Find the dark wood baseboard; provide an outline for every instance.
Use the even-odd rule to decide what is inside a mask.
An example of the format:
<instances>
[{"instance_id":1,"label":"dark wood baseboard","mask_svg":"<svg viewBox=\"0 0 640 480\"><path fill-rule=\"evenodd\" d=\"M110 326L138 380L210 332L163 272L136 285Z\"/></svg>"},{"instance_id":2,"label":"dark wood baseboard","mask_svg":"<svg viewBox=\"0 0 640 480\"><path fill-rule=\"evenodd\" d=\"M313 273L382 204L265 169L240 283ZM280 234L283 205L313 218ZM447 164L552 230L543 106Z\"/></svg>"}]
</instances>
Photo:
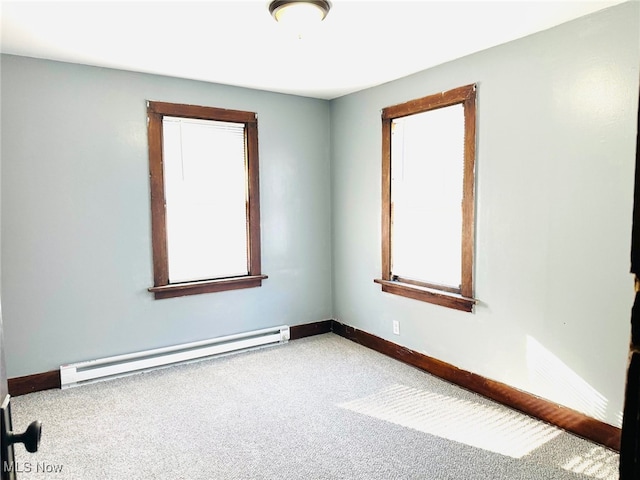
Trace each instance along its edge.
<instances>
[{"instance_id":1,"label":"dark wood baseboard","mask_svg":"<svg viewBox=\"0 0 640 480\"><path fill-rule=\"evenodd\" d=\"M332 331L332 326L334 321L331 319L327 319L329 320L325 320L307 324L291 326L290 329L290 339L294 340L310 336L321 334L328 333Z\"/></svg>"},{"instance_id":2,"label":"dark wood baseboard","mask_svg":"<svg viewBox=\"0 0 640 480\"><path fill-rule=\"evenodd\" d=\"M600 444L616 451L620 451L621 429L595 419L569 408L557 404L497 381L491 380L471 372L459 369L452 365L401 346L361 330L333 321L332 330L336 334L420 369L457 385L556 426L584 438Z\"/></svg>"},{"instance_id":3,"label":"dark wood baseboard","mask_svg":"<svg viewBox=\"0 0 640 480\"><path fill-rule=\"evenodd\" d=\"M58 370L52 371L8 379L8 386L9 394L14 397L34 392L51 389L61 388L60 371Z\"/></svg>"}]
</instances>

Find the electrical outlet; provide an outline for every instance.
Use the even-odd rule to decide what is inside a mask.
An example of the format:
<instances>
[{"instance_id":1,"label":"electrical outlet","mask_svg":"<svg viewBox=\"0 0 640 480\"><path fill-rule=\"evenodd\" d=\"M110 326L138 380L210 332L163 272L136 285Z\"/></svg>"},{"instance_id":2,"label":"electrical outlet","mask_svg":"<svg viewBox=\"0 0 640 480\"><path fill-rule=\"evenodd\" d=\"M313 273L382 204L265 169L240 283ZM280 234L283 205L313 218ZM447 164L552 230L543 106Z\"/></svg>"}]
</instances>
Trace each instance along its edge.
<instances>
[{"instance_id":1,"label":"electrical outlet","mask_svg":"<svg viewBox=\"0 0 640 480\"><path fill-rule=\"evenodd\" d=\"M399 321L395 320L393 320L393 333L396 335L400 335L400 328Z\"/></svg>"}]
</instances>

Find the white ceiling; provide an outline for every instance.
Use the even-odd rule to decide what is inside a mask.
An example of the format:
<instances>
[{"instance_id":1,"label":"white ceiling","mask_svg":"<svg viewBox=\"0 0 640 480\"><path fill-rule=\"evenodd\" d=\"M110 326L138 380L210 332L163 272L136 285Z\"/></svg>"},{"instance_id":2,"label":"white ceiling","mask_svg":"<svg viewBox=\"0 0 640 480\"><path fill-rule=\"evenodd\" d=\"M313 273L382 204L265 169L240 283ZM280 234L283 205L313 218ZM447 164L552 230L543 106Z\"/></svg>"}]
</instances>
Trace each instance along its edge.
<instances>
[{"instance_id":1,"label":"white ceiling","mask_svg":"<svg viewBox=\"0 0 640 480\"><path fill-rule=\"evenodd\" d=\"M537 32L624 1L549 1L403 1L333 0L330 13L321 25L301 38L274 21L268 11L269 1L244 0L226 1L86 1L62 2L1 1L1 51L5 53L221 83L319 98L329 99L393 80L447 61Z\"/></svg>"}]
</instances>

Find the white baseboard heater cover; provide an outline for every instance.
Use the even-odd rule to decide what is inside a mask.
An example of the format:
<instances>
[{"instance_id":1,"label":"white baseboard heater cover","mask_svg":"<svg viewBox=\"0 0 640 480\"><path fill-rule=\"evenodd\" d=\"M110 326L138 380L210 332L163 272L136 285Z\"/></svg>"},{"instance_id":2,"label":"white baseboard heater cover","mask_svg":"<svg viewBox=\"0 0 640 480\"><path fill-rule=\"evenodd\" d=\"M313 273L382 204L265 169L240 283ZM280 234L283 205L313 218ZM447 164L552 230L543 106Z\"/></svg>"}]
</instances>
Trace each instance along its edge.
<instances>
[{"instance_id":1,"label":"white baseboard heater cover","mask_svg":"<svg viewBox=\"0 0 640 480\"><path fill-rule=\"evenodd\" d=\"M278 343L286 343L290 338L290 330L288 326L274 327L184 344L166 347L71 364L60 366L61 388L66 388L102 379L115 377L178 363L191 361L225 353Z\"/></svg>"}]
</instances>

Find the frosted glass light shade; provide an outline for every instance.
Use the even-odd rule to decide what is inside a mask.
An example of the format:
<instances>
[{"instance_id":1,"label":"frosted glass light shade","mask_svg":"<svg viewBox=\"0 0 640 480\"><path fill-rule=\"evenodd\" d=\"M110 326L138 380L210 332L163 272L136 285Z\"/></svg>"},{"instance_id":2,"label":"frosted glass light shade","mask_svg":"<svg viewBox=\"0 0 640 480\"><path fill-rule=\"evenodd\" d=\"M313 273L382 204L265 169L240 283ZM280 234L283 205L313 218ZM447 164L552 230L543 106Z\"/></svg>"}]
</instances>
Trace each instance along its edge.
<instances>
[{"instance_id":1,"label":"frosted glass light shade","mask_svg":"<svg viewBox=\"0 0 640 480\"><path fill-rule=\"evenodd\" d=\"M272 15L278 22L296 25L307 25L317 23L323 20L328 13L331 7L330 3L325 0L318 1L284 0L274 0L269 6L269 10Z\"/></svg>"}]
</instances>

